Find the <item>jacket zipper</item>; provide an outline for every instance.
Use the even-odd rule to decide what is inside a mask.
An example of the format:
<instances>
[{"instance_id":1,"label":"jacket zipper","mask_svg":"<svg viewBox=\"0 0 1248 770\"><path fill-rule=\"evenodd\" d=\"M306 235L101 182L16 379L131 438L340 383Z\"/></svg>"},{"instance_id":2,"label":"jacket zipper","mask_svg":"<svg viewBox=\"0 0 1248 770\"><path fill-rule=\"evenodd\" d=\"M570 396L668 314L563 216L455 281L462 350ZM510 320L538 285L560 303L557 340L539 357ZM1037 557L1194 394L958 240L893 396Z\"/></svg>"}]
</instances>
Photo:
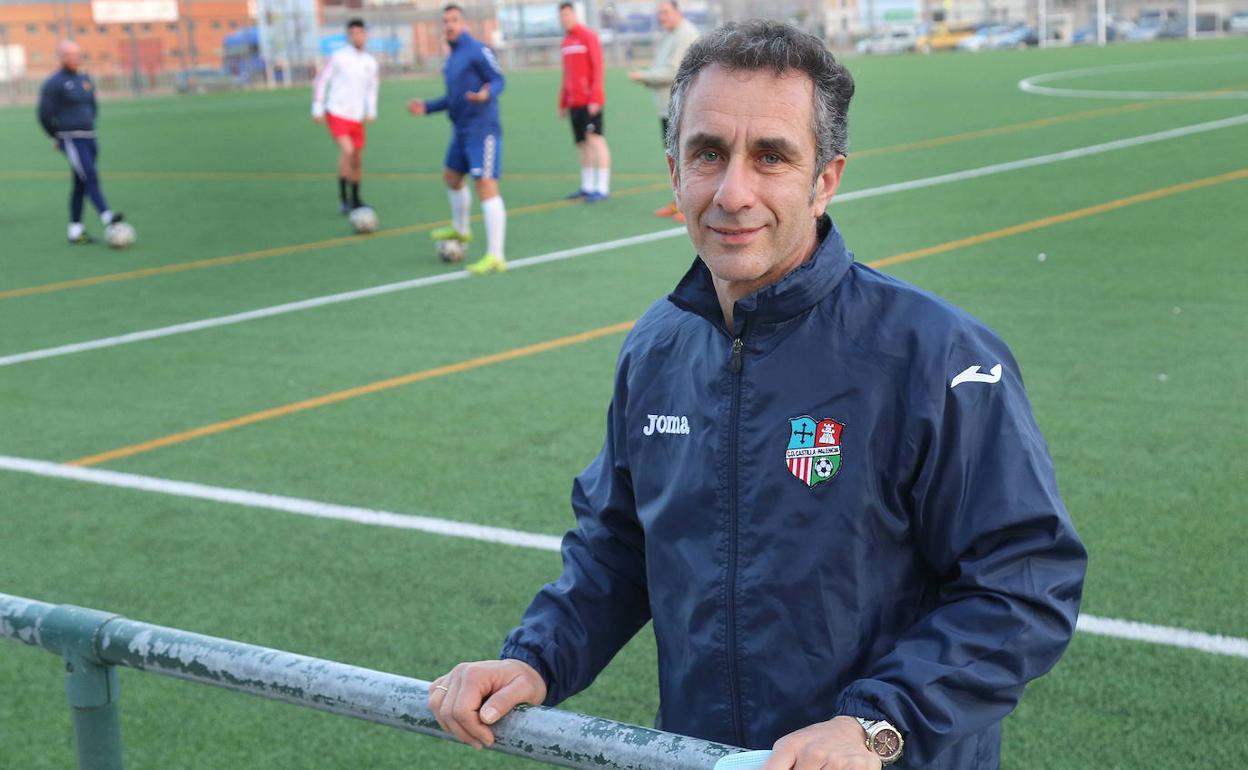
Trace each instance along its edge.
<instances>
[{"instance_id":1,"label":"jacket zipper","mask_svg":"<svg viewBox=\"0 0 1248 770\"><path fill-rule=\"evenodd\" d=\"M730 368L733 376L730 421L729 452L729 535L727 629L728 654L727 658L733 726L736 736L736 745L746 746L742 719L736 655L735 602L737 559L738 480L737 475L741 377L745 330L744 325L740 334L733 339L731 351Z\"/></svg>"}]
</instances>

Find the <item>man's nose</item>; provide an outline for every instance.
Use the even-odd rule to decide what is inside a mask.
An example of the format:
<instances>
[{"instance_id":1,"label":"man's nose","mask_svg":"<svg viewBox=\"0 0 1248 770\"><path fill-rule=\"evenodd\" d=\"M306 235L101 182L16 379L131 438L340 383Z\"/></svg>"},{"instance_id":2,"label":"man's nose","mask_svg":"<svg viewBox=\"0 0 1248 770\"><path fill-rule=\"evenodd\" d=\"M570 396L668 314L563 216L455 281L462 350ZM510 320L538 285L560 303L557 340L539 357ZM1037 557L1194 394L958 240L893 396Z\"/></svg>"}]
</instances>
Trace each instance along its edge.
<instances>
[{"instance_id":1,"label":"man's nose","mask_svg":"<svg viewBox=\"0 0 1248 770\"><path fill-rule=\"evenodd\" d=\"M735 212L752 207L755 200L754 186L757 180L748 158L738 156L731 159L726 166L714 199L715 205L728 212Z\"/></svg>"}]
</instances>

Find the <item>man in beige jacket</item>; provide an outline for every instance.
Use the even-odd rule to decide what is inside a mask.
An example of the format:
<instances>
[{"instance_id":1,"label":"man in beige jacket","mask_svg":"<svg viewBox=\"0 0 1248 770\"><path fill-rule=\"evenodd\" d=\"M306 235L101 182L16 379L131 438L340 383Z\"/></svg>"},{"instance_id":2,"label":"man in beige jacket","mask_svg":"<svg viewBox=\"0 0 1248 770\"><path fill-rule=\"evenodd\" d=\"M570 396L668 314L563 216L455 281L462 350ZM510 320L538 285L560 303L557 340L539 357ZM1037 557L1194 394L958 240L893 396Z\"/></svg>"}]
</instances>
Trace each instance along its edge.
<instances>
[{"instance_id":1,"label":"man in beige jacket","mask_svg":"<svg viewBox=\"0 0 1248 770\"><path fill-rule=\"evenodd\" d=\"M661 125L665 143L668 127L668 111L670 88L684 55L699 35L698 29L681 14L676 0L660 0L656 10L657 18L663 31L658 41L653 62L648 69L630 72L629 78L652 90ZM684 217L673 200L672 201L654 212L657 217L670 217L678 222L684 222Z\"/></svg>"}]
</instances>

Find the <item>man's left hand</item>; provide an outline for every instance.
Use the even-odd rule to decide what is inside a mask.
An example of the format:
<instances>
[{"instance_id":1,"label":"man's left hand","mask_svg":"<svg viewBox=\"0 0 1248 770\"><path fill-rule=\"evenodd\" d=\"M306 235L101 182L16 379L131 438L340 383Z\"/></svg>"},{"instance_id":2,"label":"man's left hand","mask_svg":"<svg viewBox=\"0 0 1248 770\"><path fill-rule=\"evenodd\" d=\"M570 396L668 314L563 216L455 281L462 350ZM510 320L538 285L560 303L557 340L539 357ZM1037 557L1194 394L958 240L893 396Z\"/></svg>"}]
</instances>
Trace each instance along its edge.
<instances>
[{"instance_id":1,"label":"man's left hand","mask_svg":"<svg viewBox=\"0 0 1248 770\"><path fill-rule=\"evenodd\" d=\"M593 103L587 105L588 113L592 116L596 116L600 113L602 109L602 105L598 104L591 104Z\"/></svg>"},{"instance_id":2,"label":"man's left hand","mask_svg":"<svg viewBox=\"0 0 1248 770\"><path fill-rule=\"evenodd\" d=\"M866 747L866 733L854 717L840 716L831 720L813 725L794 732L782 738L774 744L773 753L761 770L880 770L882 766L880 759Z\"/></svg>"},{"instance_id":3,"label":"man's left hand","mask_svg":"<svg viewBox=\"0 0 1248 770\"><path fill-rule=\"evenodd\" d=\"M469 91L465 94L468 101L476 103L486 103L489 99L490 94L489 83L483 85L481 89L475 92Z\"/></svg>"}]
</instances>

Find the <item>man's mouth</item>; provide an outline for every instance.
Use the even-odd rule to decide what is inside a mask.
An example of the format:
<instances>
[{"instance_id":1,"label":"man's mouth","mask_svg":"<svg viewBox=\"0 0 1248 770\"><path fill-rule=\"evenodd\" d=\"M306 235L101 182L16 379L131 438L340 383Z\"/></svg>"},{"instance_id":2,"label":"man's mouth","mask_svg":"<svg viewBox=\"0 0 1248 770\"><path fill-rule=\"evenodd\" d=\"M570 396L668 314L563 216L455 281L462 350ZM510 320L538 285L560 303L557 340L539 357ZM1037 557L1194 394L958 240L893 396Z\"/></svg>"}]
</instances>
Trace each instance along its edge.
<instances>
[{"instance_id":1,"label":"man's mouth","mask_svg":"<svg viewBox=\"0 0 1248 770\"><path fill-rule=\"evenodd\" d=\"M764 228L760 226L752 228L742 227L722 227L708 226L721 242L727 244L742 244L750 242L754 236L761 232Z\"/></svg>"}]
</instances>

